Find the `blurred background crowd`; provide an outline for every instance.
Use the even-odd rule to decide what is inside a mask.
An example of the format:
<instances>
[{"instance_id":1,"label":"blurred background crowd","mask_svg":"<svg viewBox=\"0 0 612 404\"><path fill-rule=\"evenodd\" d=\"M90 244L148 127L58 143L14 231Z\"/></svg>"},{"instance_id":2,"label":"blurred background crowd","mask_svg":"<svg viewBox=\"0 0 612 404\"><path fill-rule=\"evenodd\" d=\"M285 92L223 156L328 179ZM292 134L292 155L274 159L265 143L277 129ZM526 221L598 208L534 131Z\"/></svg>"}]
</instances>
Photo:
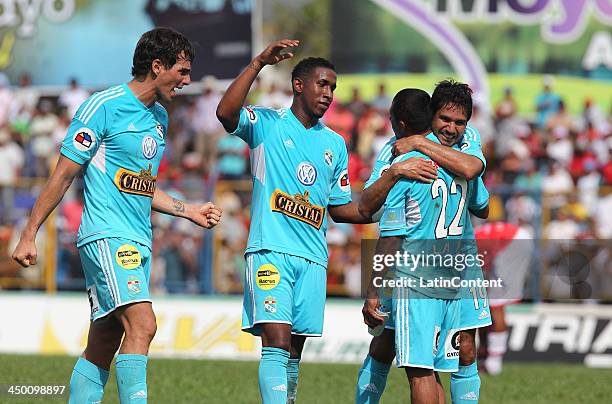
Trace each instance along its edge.
<instances>
[{"instance_id":1,"label":"blurred background crowd","mask_svg":"<svg viewBox=\"0 0 612 404\"><path fill-rule=\"evenodd\" d=\"M484 181L491 194L489 220L516 223L528 230L537 243L530 288L532 298L541 298L542 258L550 255L547 240L607 240L612 234L612 111L605 111L589 98L571 101L583 103L579 113L569 113L566 100L556 94L553 76L543 76L541 93L533 100L531 112L519 114L513 88L507 87L501 100L491 107L476 102L469 125L479 130L487 165ZM215 110L226 84L208 75L199 84L198 94L182 95L169 108L169 134L158 177L158 186L172 194L187 200L213 200L224 209L224 218L214 232L200 231L189 222L154 213L154 259L151 288L156 293L242 293L243 253L248 235L251 188L248 147L241 139L228 135L216 119ZM20 271L10 259L10 253L39 191L57 161L59 148L75 110L90 94L75 79L57 96L46 96L31 84L31 77L25 72L15 86L0 72L0 194L0 285L5 288L38 288L42 279L60 290L83 290L84 282L75 242L83 206L81 182L76 181L47 225L42 230L38 268ZM353 87L347 99L336 99L324 117L324 123L344 137L349 152L349 175L353 188L354 199L358 199L377 153L392 135L387 112L394 94L383 81L377 84L374 97L364 98L360 87ZM328 272L329 294L341 296L359 296L361 291L361 238L376 238L376 227L372 225L331 225L327 234L330 257ZM290 107L292 95L289 83L258 80L249 96L249 103L276 108ZM612 275L612 268L604 264L605 274ZM53 271L43 270L45 265L53 265Z\"/></svg>"}]
</instances>

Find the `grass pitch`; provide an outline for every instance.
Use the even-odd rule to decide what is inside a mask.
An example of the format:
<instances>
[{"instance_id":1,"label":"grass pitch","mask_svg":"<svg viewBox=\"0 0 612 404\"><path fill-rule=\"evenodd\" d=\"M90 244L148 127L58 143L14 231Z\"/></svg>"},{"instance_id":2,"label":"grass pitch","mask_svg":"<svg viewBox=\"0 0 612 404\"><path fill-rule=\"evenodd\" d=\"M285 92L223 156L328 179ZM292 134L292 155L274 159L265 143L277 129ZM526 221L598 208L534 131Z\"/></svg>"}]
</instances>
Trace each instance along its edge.
<instances>
[{"instance_id":1,"label":"grass pitch","mask_svg":"<svg viewBox=\"0 0 612 404\"><path fill-rule=\"evenodd\" d=\"M244 362L156 359L149 361L148 383L150 403L258 403L257 362ZM609 402L612 392L610 385L612 370L588 369L580 365L552 364L506 364L503 375L498 377L482 376L481 403L556 403L598 403ZM358 365L322 364L303 363L301 367L298 397L299 403L352 403ZM0 385L4 391L10 384L31 385L67 385L76 358L63 356L40 356L0 355ZM382 401L385 404L409 402L409 392L404 372L398 369L392 369ZM0 396L0 403L66 403L67 396L52 398L16 398L2 392ZM114 373L112 373L106 388L104 403L118 403ZM448 392L448 376L443 381Z\"/></svg>"}]
</instances>

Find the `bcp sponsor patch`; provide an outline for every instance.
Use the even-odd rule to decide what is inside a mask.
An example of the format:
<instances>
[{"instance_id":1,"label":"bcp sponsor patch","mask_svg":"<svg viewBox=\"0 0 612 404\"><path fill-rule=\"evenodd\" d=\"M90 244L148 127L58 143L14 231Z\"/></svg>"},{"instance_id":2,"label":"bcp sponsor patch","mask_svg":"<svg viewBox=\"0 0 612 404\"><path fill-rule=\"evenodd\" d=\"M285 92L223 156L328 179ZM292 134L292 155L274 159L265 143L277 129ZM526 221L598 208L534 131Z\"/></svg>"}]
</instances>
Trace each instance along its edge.
<instances>
[{"instance_id":1,"label":"bcp sponsor patch","mask_svg":"<svg viewBox=\"0 0 612 404\"><path fill-rule=\"evenodd\" d=\"M141 255L139 251L135 246L128 244L124 244L117 249L116 254L116 261L118 265L125 269L129 270L137 268L141 265Z\"/></svg>"},{"instance_id":2,"label":"bcp sponsor patch","mask_svg":"<svg viewBox=\"0 0 612 404\"><path fill-rule=\"evenodd\" d=\"M73 138L73 144L76 149L82 151L87 151L91 149L95 144L96 140L95 135L91 129L84 127L77 130Z\"/></svg>"},{"instance_id":3,"label":"bcp sponsor patch","mask_svg":"<svg viewBox=\"0 0 612 404\"><path fill-rule=\"evenodd\" d=\"M250 106L245 107L245 109L247 112L247 116L249 120L253 124L257 122L258 118L256 113L254 109Z\"/></svg>"},{"instance_id":4,"label":"bcp sponsor patch","mask_svg":"<svg viewBox=\"0 0 612 404\"><path fill-rule=\"evenodd\" d=\"M351 188L350 187L349 177L348 174L348 170L343 170L340 175L337 182L339 188L344 192L350 192Z\"/></svg>"},{"instance_id":5,"label":"bcp sponsor patch","mask_svg":"<svg viewBox=\"0 0 612 404\"><path fill-rule=\"evenodd\" d=\"M280 272L274 265L270 264L262 264L258 269L256 275L256 283L259 288L263 290L269 290L275 288L280 282Z\"/></svg>"}]
</instances>

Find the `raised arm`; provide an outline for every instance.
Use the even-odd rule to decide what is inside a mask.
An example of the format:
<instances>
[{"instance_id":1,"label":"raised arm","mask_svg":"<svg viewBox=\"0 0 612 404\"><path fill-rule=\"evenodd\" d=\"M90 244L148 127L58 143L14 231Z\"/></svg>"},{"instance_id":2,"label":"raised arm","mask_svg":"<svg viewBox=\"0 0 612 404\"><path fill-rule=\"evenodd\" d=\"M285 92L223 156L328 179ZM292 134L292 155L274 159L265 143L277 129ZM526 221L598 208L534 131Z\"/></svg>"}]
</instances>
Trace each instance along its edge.
<instances>
[{"instance_id":1,"label":"raised arm","mask_svg":"<svg viewBox=\"0 0 612 404\"><path fill-rule=\"evenodd\" d=\"M400 155L415 150L421 152L429 157L442 167L467 180L471 180L477 177L483 171L484 165L480 159L449 147L438 144L427 139L421 136L413 136L397 140L394 147L396 154Z\"/></svg>"},{"instance_id":2,"label":"raised arm","mask_svg":"<svg viewBox=\"0 0 612 404\"><path fill-rule=\"evenodd\" d=\"M152 209L158 212L165 213L173 216L185 218L202 227L207 228L211 228L218 224L222 214L222 210L214 205L211 201L202 205L190 204L172 197L160 189L156 189L152 201Z\"/></svg>"},{"instance_id":3,"label":"raised arm","mask_svg":"<svg viewBox=\"0 0 612 404\"><path fill-rule=\"evenodd\" d=\"M229 86L218 105L216 112L217 117L224 127L227 132L234 132L238 126L240 115L240 110L243 106L249 91L255 79L261 70L266 65L273 65L283 60L293 57L293 53L280 53L285 49L291 47L295 47L299 45L299 41L295 40L284 39L268 45L266 49L253 59L249 65L242 72Z\"/></svg>"},{"instance_id":4,"label":"raised arm","mask_svg":"<svg viewBox=\"0 0 612 404\"><path fill-rule=\"evenodd\" d=\"M65 193L81 169L81 165L62 155L59 160L56 168L42 190L33 208L29 219L20 237L20 239L11 257L24 267L36 264L37 258L37 251L35 243L36 235L40 227L62 199Z\"/></svg>"}]
</instances>

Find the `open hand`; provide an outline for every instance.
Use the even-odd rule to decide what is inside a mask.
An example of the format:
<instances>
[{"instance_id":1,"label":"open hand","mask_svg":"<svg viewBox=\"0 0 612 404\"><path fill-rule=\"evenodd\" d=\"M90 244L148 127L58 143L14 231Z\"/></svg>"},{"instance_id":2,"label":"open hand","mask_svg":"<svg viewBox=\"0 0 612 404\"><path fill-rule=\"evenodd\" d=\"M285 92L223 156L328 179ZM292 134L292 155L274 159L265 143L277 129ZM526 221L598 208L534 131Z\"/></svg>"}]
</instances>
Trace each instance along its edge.
<instances>
[{"instance_id":1,"label":"open hand","mask_svg":"<svg viewBox=\"0 0 612 404\"><path fill-rule=\"evenodd\" d=\"M273 65L278 63L286 59L292 58L295 55L291 52L284 53L280 53L287 48L299 46L299 40L284 39L277 41L270 44L252 61L257 64L256 68L261 68L266 65Z\"/></svg>"}]
</instances>

